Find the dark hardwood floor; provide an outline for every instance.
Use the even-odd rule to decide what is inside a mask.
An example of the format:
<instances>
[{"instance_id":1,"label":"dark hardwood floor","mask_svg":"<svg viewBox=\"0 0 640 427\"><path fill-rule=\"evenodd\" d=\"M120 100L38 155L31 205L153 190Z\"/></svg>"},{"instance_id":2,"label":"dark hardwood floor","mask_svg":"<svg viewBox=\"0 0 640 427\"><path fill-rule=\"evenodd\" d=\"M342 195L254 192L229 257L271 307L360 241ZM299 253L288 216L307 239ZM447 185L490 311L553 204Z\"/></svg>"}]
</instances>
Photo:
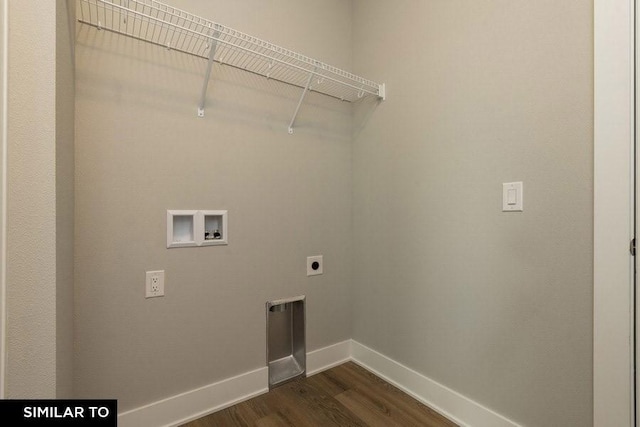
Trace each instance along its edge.
<instances>
[{"instance_id":1,"label":"dark hardwood floor","mask_svg":"<svg viewBox=\"0 0 640 427\"><path fill-rule=\"evenodd\" d=\"M247 426L270 427L322 427L337 426L341 427L354 426L406 427L413 426L444 427L457 426L455 424L395 387L352 362L349 362L307 378L301 378L282 385L265 394L183 425L182 427L226 427Z\"/></svg>"}]
</instances>

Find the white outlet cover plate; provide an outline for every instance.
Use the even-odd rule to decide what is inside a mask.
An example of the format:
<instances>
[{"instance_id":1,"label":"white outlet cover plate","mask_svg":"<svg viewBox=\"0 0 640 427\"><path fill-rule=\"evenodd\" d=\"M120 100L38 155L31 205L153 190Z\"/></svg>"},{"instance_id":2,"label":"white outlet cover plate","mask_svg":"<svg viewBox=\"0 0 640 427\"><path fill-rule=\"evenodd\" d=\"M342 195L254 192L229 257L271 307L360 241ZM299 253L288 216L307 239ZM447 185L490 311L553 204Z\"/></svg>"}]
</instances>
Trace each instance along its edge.
<instances>
[{"instance_id":1,"label":"white outlet cover plate","mask_svg":"<svg viewBox=\"0 0 640 427\"><path fill-rule=\"evenodd\" d=\"M145 292L145 298L150 298L164 296L165 273L163 269L158 271L146 271Z\"/></svg>"},{"instance_id":2,"label":"white outlet cover plate","mask_svg":"<svg viewBox=\"0 0 640 427\"><path fill-rule=\"evenodd\" d=\"M321 255L315 255L317 256L313 256L307 257L307 276L311 276L324 274L323 273L323 256ZM314 262L316 262L320 265L314 270L313 265L314 267Z\"/></svg>"},{"instance_id":3,"label":"white outlet cover plate","mask_svg":"<svg viewBox=\"0 0 640 427\"><path fill-rule=\"evenodd\" d=\"M503 183L503 212L523 212L523 182L512 182L510 183Z\"/></svg>"}]
</instances>

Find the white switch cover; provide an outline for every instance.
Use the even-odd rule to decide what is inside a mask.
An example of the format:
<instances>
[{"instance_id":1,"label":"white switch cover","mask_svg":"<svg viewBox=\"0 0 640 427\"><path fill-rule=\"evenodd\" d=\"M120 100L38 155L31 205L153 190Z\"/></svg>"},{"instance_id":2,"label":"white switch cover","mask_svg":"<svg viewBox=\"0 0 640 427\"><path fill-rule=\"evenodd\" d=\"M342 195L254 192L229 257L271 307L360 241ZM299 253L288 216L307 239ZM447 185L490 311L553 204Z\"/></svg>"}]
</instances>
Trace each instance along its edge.
<instances>
[{"instance_id":1,"label":"white switch cover","mask_svg":"<svg viewBox=\"0 0 640 427\"><path fill-rule=\"evenodd\" d=\"M512 182L510 183L503 183L503 212L523 212L523 182Z\"/></svg>"},{"instance_id":2,"label":"white switch cover","mask_svg":"<svg viewBox=\"0 0 640 427\"><path fill-rule=\"evenodd\" d=\"M161 271L147 271L146 273L145 294L145 298L150 298L164 296L164 291L165 273L162 269Z\"/></svg>"}]
</instances>

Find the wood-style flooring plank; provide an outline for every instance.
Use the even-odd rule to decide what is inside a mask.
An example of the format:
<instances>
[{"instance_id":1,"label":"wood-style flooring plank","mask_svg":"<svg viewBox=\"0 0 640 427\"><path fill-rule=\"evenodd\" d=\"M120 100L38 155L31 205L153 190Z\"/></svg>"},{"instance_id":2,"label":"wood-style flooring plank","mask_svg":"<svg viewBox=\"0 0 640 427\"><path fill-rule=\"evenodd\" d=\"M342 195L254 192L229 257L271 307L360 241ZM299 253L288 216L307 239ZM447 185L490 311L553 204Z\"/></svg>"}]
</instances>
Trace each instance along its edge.
<instances>
[{"instance_id":1,"label":"wood-style flooring plank","mask_svg":"<svg viewBox=\"0 0 640 427\"><path fill-rule=\"evenodd\" d=\"M456 424L419 402L397 388L363 368L352 362L348 362L308 378L300 378L282 385L262 395L183 425L182 427L373 427L408 427L412 426L437 427L455 427Z\"/></svg>"},{"instance_id":2,"label":"wood-style flooring plank","mask_svg":"<svg viewBox=\"0 0 640 427\"><path fill-rule=\"evenodd\" d=\"M327 394L334 397L339 394L351 388L351 385L347 383L332 375L328 375L329 371L325 371L309 377L305 381L317 388L323 390Z\"/></svg>"},{"instance_id":3,"label":"wood-style flooring plank","mask_svg":"<svg viewBox=\"0 0 640 427\"><path fill-rule=\"evenodd\" d=\"M367 426L378 427L407 427L407 425L401 423L395 419L388 407L381 405L374 400L368 398L357 391L353 390L348 390L335 397L336 399L358 416Z\"/></svg>"},{"instance_id":4,"label":"wood-style flooring plank","mask_svg":"<svg viewBox=\"0 0 640 427\"><path fill-rule=\"evenodd\" d=\"M378 404L392 409L402 414L404 425L411 426L427 426L431 427L448 426L456 426L456 424L445 418L443 416L377 376L356 364L346 365L348 364L341 365L340 375L348 376L350 382L354 385L353 388L373 400L378 400Z\"/></svg>"},{"instance_id":5,"label":"wood-style flooring plank","mask_svg":"<svg viewBox=\"0 0 640 427\"><path fill-rule=\"evenodd\" d=\"M289 382L280 386L274 391L282 394L283 398L289 402L293 402L299 416L304 419L306 423L300 425L309 426L366 427L355 415L334 398L322 390L304 379L300 379L295 381Z\"/></svg>"}]
</instances>

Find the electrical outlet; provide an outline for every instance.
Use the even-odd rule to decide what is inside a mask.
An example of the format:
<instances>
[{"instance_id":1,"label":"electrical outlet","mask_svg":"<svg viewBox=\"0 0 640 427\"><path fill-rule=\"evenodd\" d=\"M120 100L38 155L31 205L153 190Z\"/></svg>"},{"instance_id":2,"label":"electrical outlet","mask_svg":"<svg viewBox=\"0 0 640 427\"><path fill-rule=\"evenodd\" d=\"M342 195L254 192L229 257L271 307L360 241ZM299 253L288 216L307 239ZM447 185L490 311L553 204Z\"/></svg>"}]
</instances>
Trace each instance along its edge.
<instances>
[{"instance_id":1,"label":"electrical outlet","mask_svg":"<svg viewBox=\"0 0 640 427\"><path fill-rule=\"evenodd\" d=\"M307 257L307 276L319 275L323 274L323 255L313 256Z\"/></svg>"},{"instance_id":2,"label":"electrical outlet","mask_svg":"<svg viewBox=\"0 0 640 427\"><path fill-rule=\"evenodd\" d=\"M146 274L145 297L150 298L164 296L164 292L165 272L162 270L158 271L147 271Z\"/></svg>"}]
</instances>

